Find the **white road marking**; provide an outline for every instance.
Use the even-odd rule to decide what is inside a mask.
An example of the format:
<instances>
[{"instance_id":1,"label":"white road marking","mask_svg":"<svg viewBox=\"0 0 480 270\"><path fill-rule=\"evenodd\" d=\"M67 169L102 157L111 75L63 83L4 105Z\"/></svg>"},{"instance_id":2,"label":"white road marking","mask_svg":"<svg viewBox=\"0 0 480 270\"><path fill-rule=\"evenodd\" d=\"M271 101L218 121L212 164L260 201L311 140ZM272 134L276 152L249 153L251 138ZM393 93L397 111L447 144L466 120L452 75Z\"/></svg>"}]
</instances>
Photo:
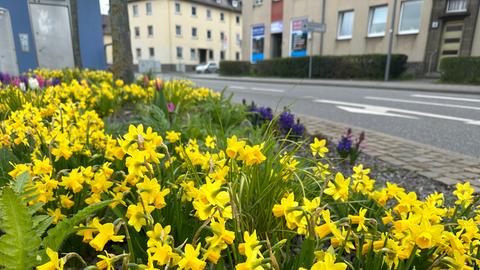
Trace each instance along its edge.
<instances>
[{"instance_id":1,"label":"white road marking","mask_svg":"<svg viewBox=\"0 0 480 270\"><path fill-rule=\"evenodd\" d=\"M360 108L344 106L335 106L338 108L352 113L367 114L381 116L387 116L403 118L412 119L419 119L416 117L410 116L392 113L389 113L384 110L376 108Z\"/></svg>"},{"instance_id":2,"label":"white road marking","mask_svg":"<svg viewBox=\"0 0 480 270\"><path fill-rule=\"evenodd\" d=\"M480 103L480 99L466 98L462 98L447 96L428 95L418 94L413 94L412 97L429 98L435 99L450 100L458 101L475 102Z\"/></svg>"},{"instance_id":3,"label":"white road marking","mask_svg":"<svg viewBox=\"0 0 480 270\"><path fill-rule=\"evenodd\" d=\"M358 113L365 113L365 111L376 113L380 112L384 113L393 112L410 115L420 116L441 119L464 122L464 123L472 125L480 125L480 120L476 120L472 119L456 117L422 112L410 110L400 109L382 106L378 106L366 104L362 104L331 100L318 99L314 102L329 104L352 107L355 108L363 108L363 110L352 110ZM344 109L343 107L339 109Z\"/></svg>"},{"instance_id":4,"label":"white road marking","mask_svg":"<svg viewBox=\"0 0 480 270\"><path fill-rule=\"evenodd\" d=\"M450 104L432 102L420 101L412 100L398 99L392 98L374 97L368 96L364 98L367 99L374 100L389 101L402 103L421 104L426 105L439 106L453 108L467 109L476 110L480 110L480 107L469 106Z\"/></svg>"},{"instance_id":5,"label":"white road marking","mask_svg":"<svg viewBox=\"0 0 480 270\"><path fill-rule=\"evenodd\" d=\"M246 87L240 86L231 86L228 88L234 89L238 89L242 90L243 89L248 89Z\"/></svg>"},{"instance_id":6,"label":"white road marking","mask_svg":"<svg viewBox=\"0 0 480 270\"><path fill-rule=\"evenodd\" d=\"M256 91L260 91L273 92L282 93L286 91L282 90L276 89L265 88L261 88L253 87L249 89Z\"/></svg>"}]
</instances>

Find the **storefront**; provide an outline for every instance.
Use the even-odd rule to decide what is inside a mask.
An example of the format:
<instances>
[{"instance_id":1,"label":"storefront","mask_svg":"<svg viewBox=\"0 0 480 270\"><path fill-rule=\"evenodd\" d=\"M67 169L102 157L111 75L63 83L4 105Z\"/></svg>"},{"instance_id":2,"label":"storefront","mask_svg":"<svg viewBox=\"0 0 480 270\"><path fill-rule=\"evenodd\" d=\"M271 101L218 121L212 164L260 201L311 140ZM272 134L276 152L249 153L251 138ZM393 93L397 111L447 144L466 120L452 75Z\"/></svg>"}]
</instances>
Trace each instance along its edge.
<instances>
[{"instance_id":1,"label":"storefront","mask_svg":"<svg viewBox=\"0 0 480 270\"><path fill-rule=\"evenodd\" d=\"M251 62L255 63L256 62L264 59L264 49L265 33L265 29L264 25L257 25L252 27L251 44Z\"/></svg>"}]
</instances>

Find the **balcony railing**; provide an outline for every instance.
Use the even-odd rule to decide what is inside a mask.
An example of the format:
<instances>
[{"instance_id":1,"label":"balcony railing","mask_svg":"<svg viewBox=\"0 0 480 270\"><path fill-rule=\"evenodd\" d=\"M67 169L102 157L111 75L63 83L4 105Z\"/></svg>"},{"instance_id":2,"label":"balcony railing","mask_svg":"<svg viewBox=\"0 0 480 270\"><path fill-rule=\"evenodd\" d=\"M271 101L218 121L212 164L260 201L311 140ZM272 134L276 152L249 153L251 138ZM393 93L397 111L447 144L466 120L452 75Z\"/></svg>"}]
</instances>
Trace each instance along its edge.
<instances>
[{"instance_id":1,"label":"balcony railing","mask_svg":"<svg viewBox=\"0 0 480 270\"><path fill-rule=\"evenodd\" d=\"M448 0L446 12L448 13L457 12L463 12L467 11L467 0Z\"/></svg>"}]
</instances>

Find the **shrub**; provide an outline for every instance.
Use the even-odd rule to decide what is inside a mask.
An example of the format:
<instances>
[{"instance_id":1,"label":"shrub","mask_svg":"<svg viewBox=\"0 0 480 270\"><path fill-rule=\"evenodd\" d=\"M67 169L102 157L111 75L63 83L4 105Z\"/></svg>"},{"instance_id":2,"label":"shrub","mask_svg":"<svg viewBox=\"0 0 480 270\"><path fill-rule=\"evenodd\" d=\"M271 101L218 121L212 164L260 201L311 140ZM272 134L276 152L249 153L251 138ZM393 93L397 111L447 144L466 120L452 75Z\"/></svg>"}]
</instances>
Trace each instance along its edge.
<instances>
[{"instance_id":1,"label":"shrub","mask_svg":"<svg viewBox=\"0 0 480 270\"><path fill-rule=\"evenodd\" d=\"M387 56L382 54L373 54L369 55L330 56L314 56L312 64L312 78L318 78L345 79L379 79L383 78L385 69ZM261 61L255 66L258 76L291 77L303 78L308 76L309 57L300 57L298 58L281 58ZM398 78L406 69L407 55L393 55L390 74L392 78Z\"/></svg>"},{"instance_id":2,"label":"shrub","mask_svg":"<svg viewBox=\"0 0 480 270\"><path fill-rule=\"evenodd\" d=\"M246 61L221 61L220 63L220 67L219 72L221 75L234 76L242 75L246 75L250 73L251 66L250 62Z\"/></svg>"},{"instance_id":3,"label":"shrub","mask_svg":"<svg viewBox=\"0 0 480 270\"><path fill-rule=\"evenodd\" d=\"M442 59L440 66L441 77L441 81L446 82L458 83L475 84L480 84L480 57L450 57Z\"/></svg>"}]
</instances>

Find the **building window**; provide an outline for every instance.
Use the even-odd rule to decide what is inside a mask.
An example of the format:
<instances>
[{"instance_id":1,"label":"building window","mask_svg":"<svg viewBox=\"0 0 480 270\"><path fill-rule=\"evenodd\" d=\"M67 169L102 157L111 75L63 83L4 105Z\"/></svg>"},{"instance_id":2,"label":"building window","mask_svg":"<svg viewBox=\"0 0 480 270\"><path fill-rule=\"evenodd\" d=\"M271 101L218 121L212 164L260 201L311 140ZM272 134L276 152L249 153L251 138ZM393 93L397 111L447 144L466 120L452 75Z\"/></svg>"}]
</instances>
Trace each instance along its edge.
<instances>
[{"instance_id":1,"label":"building window","mask_svg":"<svg viewBox=\"0 0 480 270\"><path fill-rule=\"evenodd\" d=\"M150 24L147 28L148 32L148 36L151 37L155 34L154 33L153 26L151 25Z\"/></svg>"},{"instance_id":2,"label":"building window","mask_svg":"<svg viewBox=\"0 0 480 270\"><path fill-rule=\"evenodd\" d=\"M140 36L140 28L138 27L134 27L134 32L135 38L139 38Z\"/></svg>"},{"instance_id":3,"label":"building window","mask_svg":"<svg viewBox=\"0 0 480 270\"><path fill-rule=\"evenodd\" d=\"M235 58L238 62L240 59L240 53L238 52L237 53L236 51Z\"/></svg>"},{"instance_id":4,"label":"building window","mask_svg":"<svg viewBox=\"0 0 480 270\"><path fill-rule=\"evenodd\" d=\"M262 5L263 1L264 0L255 0L255 5Z\"/></svg>"},{"instance_id":5,"label":"building window","mask_svg":"<svg viewBox=\"0 0 480 270\"><path fill-rule=\"evenodd\" d=\"M224 41L225 37L225 36L224 32L221 32L220 35L220 40L223 41Z\"/></svg>"},{"instance_id":6,"label":"building window","mask_svg":"<svg viewBox=\"0 0 480 270\"><path fill-rule=\"evenodd\" d=\"M224 14L222 11L220 14L220 20L223 22L225 19Z\"/></svg>"},{"instance_id":7,"label":"building window","mask_svg":"<svg viewBox=\"0 0 480 270\"><path fill-rule=\"evenodd\" d=\"M385 6L381 6L373 7L370 8L369 20L368 29L368 35L369 37L373 37L384 36L386 31L387 21L388 11L388 7L386 4Z\"/></svg>"},{"instance_id":8,"label":"building window","mask_svg":"<svg viewBox=\"0 0 480 270\"><path fill-rule=\"evenodd\" d=\"M236 23L239 24L240 24L240 16L237 15L236 18Z\"/></svg>"},{"instance_id":9,"label":"building window","mask_svg":"<svg viewBox=\"0 0 480 270\"><path fill-rule=\"evenodd\" d=\"M152 3L148 2L146 4L146 15L152 15Z\"/></svg>"},{"instance_id":10,"label":"building window","mask_svg":"<svg viewBox=\"0 0 480 270\"><path fill-rule=\"evenodd\" d=\"M209 50L209 59L212 60L214 59L214 54L213 50Z\"/></svg>"},{"instance_id":11,"label":"building window","mask_svg":"<svg viewBox=\"0 0 480 270\"><path fill-rule=\"evenodd\" d=\"M197 16L197 8L194 6L192 6L191 11L191 15L195 17Z\"/></svg>"},{"instance_id":12,"label":"building window","mask_svg":"<svg viewBox=\"0 0 480 270\"><path fill-rule=\"evenodd\" d=\"M137 48L136 51L136 55L137 59L140 59L141 57L141 48Z\"/></svg>"},{"instance_id":13,"label":"building window","mask_svg":"<svg viewBox=\"0 0 480 270\"><path fill-rule=\"evenodd\" d=\"M240 34L237 33L236 36L236 43L239 47L241 44L241 39Z\"/></svg>"},{"instance_id":14,"label":"building window","mask_svg":"<svg viewBox=\"0 0 480 270\"><path fill-rule=\"evenodd\" d=\"M211 30L207 30L207 39L211 40L212 36L212 34Z\"/></svg>"},{"instance_id":15,"label":"building window","mask_svg":"<svg viewBox=\"0 0 480 270\"><path fill-rule=\"evenodd\" d=\"M192 48L190 50L190 56L191 60L196 60L196 50Z\"/></svg>"},{"instance_id":16,"label":"building window","mask_svg":"<svg viewBox=\"0 0 480 270\"><path fill-rule=\"evenodd\" d=\"M351 11L345 11L339 12L338 29L337 38L340 39L351 39L352 37L353 29L354 15L354 11L350 10Z\"/></svg>"},{"instance_id":17,"label":"building window","mask_svg":"<svg viewBox=\"0 0 480 270\"><path fill-rule=\"evenodd\" d=\"M138 9L138 5L134 4L136 5L132 5L132 12L134 17L138 17L139 15Z\"/></svg>"},{"instance_id":18,"label":"building window","mask_svg":"<svg viewBox=\"0 0 480 270\"><path fill-rule=\"evenodd\" d=\"M181 12L181 8L180 3L176 2L175 5L175 12L176 14L180 14Z\"/></svg>"},{"instance_id":19,"label":"building window","mask_svg":"<svg viewBox=\"0 0 480 270\"><path fill-rule=\"evenodd\" d=\"M399 34L415 34L419 32L421 16L422 10L423 0L411 0L409 1L404 1L401 6L400 18L399 27Z\"/></svg>"},{"instance_id":20,"label":"building window","mask_svg":"<svg viewBox=\"0 0 480 270\"><path fill-rule=\"evenodd\" d=\"M225 51L221 50L223 51L220 51L220 60L225 60Z\"/></svg>"},{"instance_id":21,"label":"building window","mask_svg":"<svg viewBox=\"0 0 480 270\"><path fill-rule=\"evenodd\" d=\"M177 58L181 59L182 57L183 59L183 48L181 47L176 47L176 54Z\"/></svg>"},{"instance_id":22,"label":"building window","mask_svg":"<svg viewBox=\"0 0 480 270\"><path fill-rule=\"evenodd\" d=\"M192 27L192 36L193 38L197 38L197 28L196 27Z\"/></svg>"},{"instance_id":23,"label":"building window","mask_svg":"<svg viewBox=\"0 0 480 270\"><path fill-rule=\"evenodd\" d=\"M176 37L177 36L181 36L182 34L181 26L180 25L176 25L175 28Z\"/></svg>"},{"instance_id":24,"label":"building window","mask_svg":"<svg viewBox=\"0 0 480 270\"><path fill-rule=\"evenodd\" d=\"M211 10L209 9L206 10L206 15L207 19L211 19L212 17Z\"/></svg>"},{"instance_id":25,"label":"building window","mask_svg":"<svg viewBox=\"0 0 480 270\"><path fill-rule=\"evenodd\" d=\"M155 51L153 47L150 47L149 50L149 55L151 58L155 57Z\"/></svg>"},{"instance_id":26,"label":"building window","mask_svg":"<svg viewBox=\"0 0 480 270\"><path fill-rule=\"evenodd\" d=\"M467 11L467 0L448 0L447 4L447 8L446 12L450 13L451 12L463 12Z\"/></svg>"}]
</instances>

